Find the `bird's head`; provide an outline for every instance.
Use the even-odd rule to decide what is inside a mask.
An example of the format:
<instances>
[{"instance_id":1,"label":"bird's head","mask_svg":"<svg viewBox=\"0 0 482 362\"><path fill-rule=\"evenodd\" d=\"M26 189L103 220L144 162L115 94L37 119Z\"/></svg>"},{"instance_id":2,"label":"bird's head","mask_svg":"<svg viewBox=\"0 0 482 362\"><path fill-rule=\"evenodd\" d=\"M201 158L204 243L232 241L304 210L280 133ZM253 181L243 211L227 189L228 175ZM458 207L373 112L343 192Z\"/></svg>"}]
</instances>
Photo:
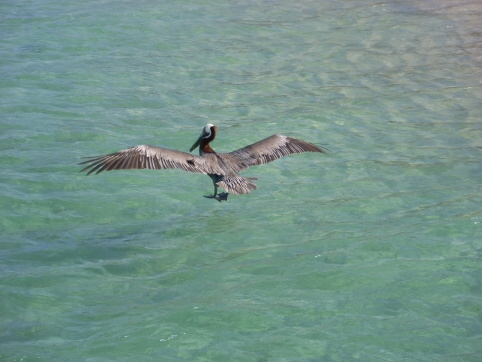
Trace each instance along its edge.
<instances>
[{"instance_id":1,"label":"bird's head","mask_svg":"<svg viewBox=\"0 0 482 362\"><path fill-rule=\"evenodd\" d=\"M191 152L199 146L202 140L206 140L207 143L211 142L214 139L216 131L216 126L213 126L215 125L209 123L205 125L201 133L201 134L197 140L192 146L190 149L190 153Z\"/></svg>"}]
</instances>

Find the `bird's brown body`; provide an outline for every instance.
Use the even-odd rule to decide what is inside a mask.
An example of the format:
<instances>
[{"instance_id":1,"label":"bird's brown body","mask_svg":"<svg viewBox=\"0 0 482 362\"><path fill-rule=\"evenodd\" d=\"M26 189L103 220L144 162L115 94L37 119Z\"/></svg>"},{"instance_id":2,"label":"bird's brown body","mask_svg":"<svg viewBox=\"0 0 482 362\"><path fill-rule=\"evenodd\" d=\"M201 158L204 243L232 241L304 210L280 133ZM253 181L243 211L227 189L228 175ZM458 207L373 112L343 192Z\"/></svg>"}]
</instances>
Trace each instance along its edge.
<instances>
[{"instance_id":1,"label":"bird's brown body","mask_svg":"<svg viewBox=\"0 0 482 362\"><path fill-rule=\"evenodd\" d=\"M80 164L88 164L81 171L88 171L87 175L104 171L123 169L179 169L195 173L207 174L212 180L215 188L213 196L205 196L219 201L226 200L229 193L236 194L246 194L257 188L250 178L245 178L239 175L240 172L252 166L264 164L294 153L313 152L326 153L326 150L301 140L281 135L274 135L235 151L228 153L217 153L210 146L216 135L216 127L208 123L203 129L201 135L191 148L191 152L199 146L199 157L185 152L176 151L164 148L142 145L133 147L103 156L92 157ZM218 187L226 191L217 195Z\"/></svg>"}]
</instances>

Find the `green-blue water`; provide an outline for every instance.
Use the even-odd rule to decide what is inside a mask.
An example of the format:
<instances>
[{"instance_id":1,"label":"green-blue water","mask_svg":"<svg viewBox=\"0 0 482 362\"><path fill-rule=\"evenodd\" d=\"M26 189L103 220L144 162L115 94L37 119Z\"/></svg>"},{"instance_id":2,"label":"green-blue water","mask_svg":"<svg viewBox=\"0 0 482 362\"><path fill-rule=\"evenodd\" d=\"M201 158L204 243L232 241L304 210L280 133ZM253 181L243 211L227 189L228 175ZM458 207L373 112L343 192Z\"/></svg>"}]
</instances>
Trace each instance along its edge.
<instances>
[{"instance_id":1,"label":"green-blue water","mask_svg":"<svg viewBox=\"0 0 482 362\"><path fill-rule=\"evenodd\" d=\"M480 361L482 357L482 45L482 7L478 1L303 1L61 1L1 1L0 6L0 177L0 361ZM212 145L219 152L231 151L278 132L330 148L331 155L298 154L242 173L257 178L257 191L220 203L201 197L213 191L209 177L175 170L118 171L87 177L79 173L81 157L104 154L143 143L187 151L207 122L218 125L218 137Z\"/></svg>"}]
</instances>

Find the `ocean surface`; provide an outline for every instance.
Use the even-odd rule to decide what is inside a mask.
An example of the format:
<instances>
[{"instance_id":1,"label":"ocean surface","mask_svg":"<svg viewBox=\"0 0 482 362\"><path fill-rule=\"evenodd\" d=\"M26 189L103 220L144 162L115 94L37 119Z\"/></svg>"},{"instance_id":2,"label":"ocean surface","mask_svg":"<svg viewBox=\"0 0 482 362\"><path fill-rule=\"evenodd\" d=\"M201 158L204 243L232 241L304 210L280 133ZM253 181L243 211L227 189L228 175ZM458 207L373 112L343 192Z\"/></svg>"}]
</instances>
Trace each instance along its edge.
<instances>
[{"instance_id":1,"label":"ocean surface","mask_svg":"<svg viewBox=\"0 0 482 362\"><path fill-rule=\"evenodd\" d=\"M0 361L482 361L482 4L476 0L441 1L389 0L314 1L212 0L176 1L108 0L52 1L3 0L0 5ZM296 154L244 172L245 177L257 177L258 190L220 203L202 197L214 191L209 177L176 170L127 170L86 176L80 172L82 157L106 154L140 144L149 144L187 152L207 122L218 126L218 135L212 146L217 152L229 152L279 132L328 148L331 154Z\"/></svg>"}]
</instances>

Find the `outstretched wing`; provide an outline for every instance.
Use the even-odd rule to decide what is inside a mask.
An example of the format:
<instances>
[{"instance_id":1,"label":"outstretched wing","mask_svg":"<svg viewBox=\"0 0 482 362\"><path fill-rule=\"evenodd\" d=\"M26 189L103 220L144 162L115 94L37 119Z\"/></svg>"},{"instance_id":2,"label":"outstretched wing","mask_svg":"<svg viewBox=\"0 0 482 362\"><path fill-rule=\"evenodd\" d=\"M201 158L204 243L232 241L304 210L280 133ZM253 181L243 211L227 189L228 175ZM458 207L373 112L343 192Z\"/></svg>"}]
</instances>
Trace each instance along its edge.
<instances>
[{"instance_id":1,"label":"outstretched wing","mask_svg":"<svg viewBox=\"0 0 482 362\"><path fill-rule=\"evenodd\" d=\"M229 153L236 158L238 166L243 170L251 166L267 163L288 155L296 153L313 152L318 152L326 154L327 150L316 146L310 143L294 138L281 135L273 135L253 144Z\"/></svg>"},{"instance_id":2,"label":"outstretched wing","mask_svg":"<svg viewBox=\"0 0 482 362\"><path fill-rule=\"evenodd\" d=\"M97 174L103 171L107 171L123 169L180 169L190 172L207 174L204 163L199 161L199 157L188 153L162 148L144 145L140 145L103 156L91 157L79 164L88 164L79 172L88 171L87 175L95 172Z\"/></svg>"}]
</instances>

